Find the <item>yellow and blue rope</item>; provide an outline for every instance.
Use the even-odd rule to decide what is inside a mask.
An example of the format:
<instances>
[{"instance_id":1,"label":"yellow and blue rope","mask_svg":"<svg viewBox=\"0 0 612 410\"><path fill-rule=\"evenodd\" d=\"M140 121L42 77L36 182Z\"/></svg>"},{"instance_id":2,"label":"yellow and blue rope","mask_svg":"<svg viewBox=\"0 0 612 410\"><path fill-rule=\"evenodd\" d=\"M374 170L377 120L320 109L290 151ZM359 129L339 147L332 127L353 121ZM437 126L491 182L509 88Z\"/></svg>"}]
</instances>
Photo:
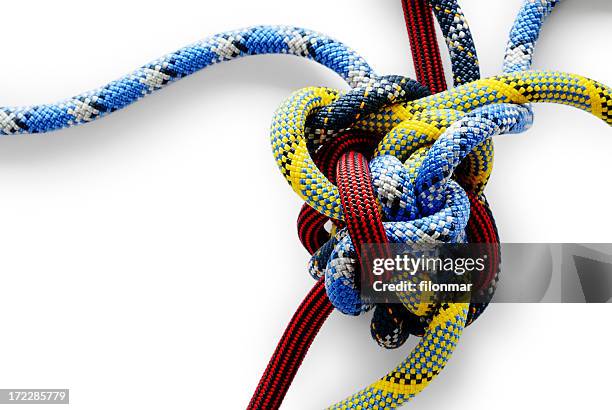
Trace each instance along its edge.
<instances>
[{"instance_id":1,"label":"yellow and blue rope","mask_svg":"<svg viewBox=\"0 0 612 410\"><path fill-rule=\"evenodd\" d=\"M541 102L551 102L572 106L590 113L612 125L612 89L596 81L577 75L553 71L530 71L513 73L480 80L437 94L414 101L387 107L356 122L354 128L366 131L385 134L404 121L411 120L416 121L417 114L433 110L455 110L467 113L490 104L523 104ZM333 219L342 220L343 216L336 187L317 168L307 149L305 128L307 116L339 99L339 91L326 88L306 88L295 93L277 109L271 127L271 142L274 155L280 170L296 193L317 211ZM431 140L434 131L428 122L420 121L422 126L414 129L430 132L429 136L425 134L416 137ZM399 151L405 142L399 142L397 147L391 147L385 139L386 150ZM415 138L413 134L409 134L409 139Z\"/></svg>"}]
</instances>

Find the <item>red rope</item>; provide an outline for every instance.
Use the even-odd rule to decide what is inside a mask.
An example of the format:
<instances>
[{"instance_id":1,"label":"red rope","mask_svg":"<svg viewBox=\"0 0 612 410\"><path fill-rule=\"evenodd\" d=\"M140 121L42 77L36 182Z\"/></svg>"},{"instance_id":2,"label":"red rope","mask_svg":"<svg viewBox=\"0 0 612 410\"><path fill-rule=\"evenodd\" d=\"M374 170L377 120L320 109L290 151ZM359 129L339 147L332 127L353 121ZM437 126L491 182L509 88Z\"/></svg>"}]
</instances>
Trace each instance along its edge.
<instances>
[{"instance_id":1,"label":"red rope","mask_svg":"<svg viewBox=\"0 0 612 410\"><path fill-rule=\"evenodd\" d=\"M278 409L289 387L311 344L322 325L332 311L333 307L326 295L323 277L315 285L297 309L278 344L253 396L247 409Z\"/></svg>"},{"instance_id":2,"label":"red rope","mask_svg":"<svg viewBox=\"0 0 612 410\"><path fill-rule=\"evenodd\" d=\"M276 348L249 404L248 409L274 410L279 408L297 371L317 333L333 309L332 305L326 296L323 279L320 279L302 302L293 316ZM446 83L436 37L431 9L425 4L425 0L402 0L412 53L418 81L427 86L434 93L446 90ZM317 165L326 175L330 181L335 182L335 169L338 165L340 180L348 178L359 183L362 198L374 201L371 191L371 183L366 183L361 179L370 177L365 156L356 152L369 153L376 143L370 138L357 135L347 135L331 141L330 147L323 147ZM360 253L361 243L386 243L386 238L376 203L370 202L364 207L355 211L361 216L355 217L350 209L351 195L350 182L341 192L343 198L343 209L349 223L348 228L356 248ZM317 212L305 203L298 218L298 235L307 250L312 254L325 243L329 236L324 227L327 218ZM371 193L365 192L366 187Z\"/></svg>"},{"instance_id":3,"label":"red rope","mask_svg":"<svg viewBox=\"0 0 612 410\"><path fill-rule=\"evenodd\" d=\"M355 247L360 250L362 243L382 243L387 241L372 189L369 167L365 156L354 151L358 149L370 153L377 142L366 136L346 133L331 141L321 149L322 155L315 157L315 162L332 182L337 180L346 221L352 238L356 238ZM332 305L326 295L323 278L321 278L300 305L286 328L249 404L248 409L278 409L293 379L311 344L322 325L333 309ZM298 221L298 232L303 244L312 255L329 237L323 226L327 219L306 204L302 208Z\"/></svg>"},{"instance_id":4,"label":"red rope","mask_svg":"<svg viewBox=\"0 0 612 410\"><path fill-rule=\"evenodd\" d=\"M360 266L372 266L373 258L383 258L389 255L389 251L387 247L388 240L384 228L372 187L372 182L368 162L364 155L354 151L349 151L341 156L337 164L337 184L348 232L359 259ZM362 249L362 245L370 244L368 249Z\"/></svg>"},{"instance_id":5,"label":"red rope","mask_svg":"<svg viewBox=\"0 0 612 410\"><path fill-rule=\"evenodd\" d=\"M425 0L402 0L402 5L412 53L414 67L416 71L417 81L429 88L432 93L438 93L447 89L440 51L435 30L433 14L431 9Z\"/></svg>"}]
</instances>

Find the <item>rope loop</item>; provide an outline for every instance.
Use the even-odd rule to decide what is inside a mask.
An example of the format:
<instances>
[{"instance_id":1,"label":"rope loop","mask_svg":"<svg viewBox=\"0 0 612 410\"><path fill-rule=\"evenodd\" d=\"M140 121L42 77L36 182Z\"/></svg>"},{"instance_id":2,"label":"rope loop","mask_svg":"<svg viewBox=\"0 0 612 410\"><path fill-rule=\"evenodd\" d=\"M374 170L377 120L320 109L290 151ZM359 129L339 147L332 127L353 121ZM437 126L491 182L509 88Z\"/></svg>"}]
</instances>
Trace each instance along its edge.
<instances>
[{"instance_id":1,"label":"rope loop","mask_svg":"<svg viewBox=\"0 0 612 410\"><path fill-rule=\"evenodd\" d=\"M372 188L381 207L385 233L390 242L411 244L430 243L458 243L467 241L466 230L470 214L470 201L464 189L452 177L459 164L478 147L495 135L522 132L532 124L532 112L528 107L512 104L495 104L482 107L457 119L430 147L424 146L413 149L411 155L406 149L401 157L409 156L404 163L398 158L389 154L375 156L369 163L372 177ZM373 306L362 302L359 293L359 285L356 279L358 251L347 229L340 229L333 238L314 254L309 265L310 274L316 278L324 277L327 292L331 302L340 312L351 315L357 315L370 310ZM430 316L435 310L435 306L425 306L420 300L404 302L406 307L415 316ZM409 124L401 124L401 130L410 129ZM492 276L488 285L495 286ZM393 129L389 134L397 136Z\"/></svg>"},{"instance_id":2,"label":"rope loop","mask_svg":"<svg viewBox=\"0 0 612 410\"><path fill-rule=\"evenodd\" d=\"M444 207L436 214L409 221L392 221L383 223L386 235L391 243L404 243L411 244L445 242L454 243L465 241L465 230L470 212L469 200L464 190L455 181L450 181L448 199ZM371 309L372 305L365 304L361 300L355 275L358 270L357 261L357 250L351 238L346 229L342 229L335 235L335 244L330 254L324 270L325 282L328 296L336 308L343 313L351 315L358 315ZM410 311L420 316L432 313L430 309L424 311L418 306L406 306ZM313 259L320 260L321 256L316 253ZM316 276L317 272L310 273Z\"/></svg>"},{"instance_id":3,"label":"rope loop","mask_svg":"<svg viewBox=\"0 0 612 410\"><path fill-rule=\"evenodd\" d=\"M471 198L480 198L491 171L492 159L491 136L508 133L519 133L530 127L533 117L528 102L549 101L578 106L609 122L610 89L602 84L570 74L551 72L529 72L512 74L476 81L446 92L412 101L397 103L399 93L367 105L363 105L364 87L347 97L334 89L311 88L298 91L279 109L273 123L272 138L275 156L292 146L291 159L280 165L290 183L314 209L333 220L340 221L334 234L311 258L308 271L314 278L324 278L328 298L338 310L348 315L358 315L374 307L361 301L358 281L355 276L358 271L359 250L349 229L342 225L346 217L340 194L330 171L322 172L312 158L306 144L307 125L314 117L324 125L330 124L373 133L386 131L367 166L371 172L372 190L380 207L385 236L393 243L408 243L463 242L467 240ZM402 343L409 332L422 333L435 315L439 305L403 300L408 315L402 313L398 319L407 319L405 326L397 326L397 308L381 307L374 318L372 329L377 341L385 347L396 347ZM492 296L496 283L496 264L480 291ZM471 323L483 309L484 304L473 304L467 310L466 323ZM313 146L335 140L320 136L334 135L335 130L322 128ZM484 243L497 242L497 235L493 226L494 236L482 238ZM380 111L367 113L366 108ZM389 333L382 338L380 331Z\"/></svg>"},{"instance_id":4,"label":"rope loop","mask_svg":"<svg viewBox=\"0 0 612 410\"><path fill-rule=\"evenodd\" d=\"M453 120L460 117L463 112L470 112L495 104L522 104L538 102L552 102L573 106L591 113L612 125L612 90L603 84L577 75L551 71L530 71L503 75L472 82L445 92L406 102L384 107L375 113L369 114L358 120L351 128L377 134L388 133L405 121L411 121L403 139L401 135L395 135L401 145L391 147L391 154L395 156L406 146L423 148L449 127ZM271 128L271 140L274 155L282 173L295 191L313 208L332 219L344 220L337 188L319 170L311 157L306 144L306 118L317 110L337 100L341 93L333 89L312 87L300 90L291 95L276 112ZM468 183L475 185L479 194L486 181L474 179L490 172L490 162L487 156L490 146L482 145L482 158L477 158L474 167L476 174L468 176ZM460 113L454 114L444 111L449 109Z\"/></svg>"},{"instance_id":5,"label":"rope loop","mask_svg":"<svg viewBox=\"0 0 612 410\"><path fill-rule=\"evenodd\" d=\"M417 173L415 181L415 189L419 207L423 215L428 215L439 211L445 204L448 183L458 165L479 145L493 136L510 133L520 133L531 126L533 119L533 113L528 106L512 104L495 104L480 108L466 115L451 125L442 136L438 138L426 155Z\"/></svg>"},{"instance_id":6,"label":"rope loop","mask_svg":"<svg viewBox=\"0 0 612 410\"><path fill-rule=\"evenodd\" d=\"M389 76L374 77L365 85L355 88L339 96L337 100L316 112L308 119L305 131L310 148L314 145L319 146L332 137L336 137L338 133L350 127L357 121L366 115L380 111L383 107L419 99L430 95L430 91L424 86L412 79L396 75L387 75Z\"/></svg>"},{"instance_id":7,"label":"rope loop","mask_svg":"<svg viewBox=\"0 0 612 410\"><path fill-rule=\"evenodd\" d=\"M422 214L421 210L426 204L427 197L419 197L414 183L418 175L419 166L425 158L428 146L424 144L418 152L411 154L405 164L394 156L377 154L370 162L359 165L358 169L368 169L371 173L371 189L382 211L384 235L392 242L409 243L462 242L466 240L466 229L470 213L470 201L465 191L456 181L445 180L445 203L435 212ZM371 309L372 305L363 303L359 295L359 284L355 277L358 270L357 262L360 258L360 244L364 242L364 238L350 229L355 223L347 212L346 191L358 190L364 178L355 178L338 191L342 200L340 206L348 226L337 230L335 234L313 254L309 264L309 272L315 279L324 278L328 296L335 307L345 314L357 315ZM305 119L304 124L325 125L331 124L339 128L352 126L351 120L356 121L368 110L381 107L397 99L399 94L388 95L379 91L377 101L364 104L363 99L369 94L363 90L355 90L341 96L330 95L333 100L329 105L316 108ZM319 172L337 189L335 179L329 163L337 162L342 148L348 151L350 143L339 139L331 139L336 145L334 151L324 146L326 139L320 138L320 153L332 153L327 165L313 159L315 166L312 171ZM434 311L435 305L425 309L417 302L405 305L409 312L417 316L428 316ZM377 209L371 209L363 214L370 215L372 225L376 225ZM459 118L461 113L453 111L448 119L448 123ZM368 201L359 196L360 209L368 206ZM398 76L382 79L391 84ZM328 129L322 129L320 135L331 135ZM360 139L348 139L354 143ZM356 162L363 161L361 156ZM398 339L394 344L402 343ZM408 128L403 124L403 130Z\"/></svg>"}]
</instances>

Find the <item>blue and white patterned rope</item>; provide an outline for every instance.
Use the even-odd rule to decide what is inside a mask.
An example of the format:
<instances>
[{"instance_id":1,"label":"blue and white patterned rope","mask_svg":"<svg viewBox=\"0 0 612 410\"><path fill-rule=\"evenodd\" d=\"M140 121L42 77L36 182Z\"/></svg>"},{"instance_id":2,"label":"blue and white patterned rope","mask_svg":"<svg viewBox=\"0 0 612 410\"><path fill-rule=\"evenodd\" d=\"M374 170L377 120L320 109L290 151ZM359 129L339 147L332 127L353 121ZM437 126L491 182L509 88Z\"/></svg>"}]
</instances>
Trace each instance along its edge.
<instances>
[{"instance_id":1,"label":"blue and white patterned rope","mask_svg":"<svg viewBox=\"0 0 612 410\"><path fill-rule=\"evenodd\" d=\"M451 125L433 145L425 157L418 171L414 186L414 190L421 206L421 213L427 215L436 212L445 205L447 195L446 188L456 168L477 145L494 136L513 133L522 133L533 124L533 115L531 110L528 106L513 104L493 104L473 111Z\"/></svg>"},{"instance_id":2,"label":"blue and white patterned rope","mask_svg":"<svg viewBox=\"0 0 612 410\"><path fill-rule=\"evenodd\" d=\"M329 68L341 76L352 87L364 87L372 83L376 76L365 60L344 44L316 32L300 28L283 26L258 26L249 28L217 34L168 54L148 64L121 78L95 90L81 94L54 104L46 104L23 107L0 107L0 134L42 133L92 121L110 113L121 109L147 95L175 81L214 64L250 55L267 54L288 54L311 59Z\"/></svg>"},{"instance_id":3,"label":"blue and white patterned rope","mask_svg":"<svg viewBox=\"0 0 612 410\"><path fill-rule=\"evenodd\" d=\"M504 73L508 73L527 70L531 69L535 45L539 37L544 22L553 9L562 0L526 0L518 14L511 30L506 48L503 69Z\"/></svg>"},{"instance_id":4,"label":"blue and white patterned rope","mask_svg":"<svg viewBox=\"0 0 612 410\"><path fill-rule=\"evenodd\" d=\"M89 122L121 109L147 95L173 82L214 64L250 55L271 54L287 54L311 59L329 68L338 74L353 88L362 87L380 88L377 82L378 78L366 61L347 46L322 34L301 28L285 26L257 26L214 35L166 55L121 78L99 88L56 103L17 107L0 107L0 135L30 133L42 133ZM462 77L461 83L475 79L471 61L475 56L472 38L462 13L455 0L431 0L432 4L446 37L456 78Z\"/></svg>"},{"instance_id":5,"label":"blue and white patterned rope","mask_svg":"<svg viewBox=\"0 0 612 410\"><path fill-rule=\"evenodd\" d=\"M269 54L287 54L311 59L329 68L338 74L353 88L361 87L384 91L388 84L380 83L378 77L364 59L342 43L314 31L290 26L257 26L217 34L168 54L148 64L121 78L99 88L56 103L17 107L0 107L0 135L31 133L42 133L89 122L121 109L147 95L175 81L214 64L250 55ZM433 8L448 45L456 84L464 83L479 78L476 55L471 34L465 18L456 0L428 0Z\"/></svg>"},{"instance_id":6,"label":"blue and white patterned rope","mask_svg":"<svg viewBox=\"0 0 612 410\"><path fill-rule=\"evenodd\" d=\"M544 22L554 8L561 0L525 0L516 18L510 31L505 53L503 65L503 73L509 73L529 70L532 66L534 52L536 43L539 38ZM528 104L524 106L531 112L532 106Z\"/></svg>"}]
</instances>

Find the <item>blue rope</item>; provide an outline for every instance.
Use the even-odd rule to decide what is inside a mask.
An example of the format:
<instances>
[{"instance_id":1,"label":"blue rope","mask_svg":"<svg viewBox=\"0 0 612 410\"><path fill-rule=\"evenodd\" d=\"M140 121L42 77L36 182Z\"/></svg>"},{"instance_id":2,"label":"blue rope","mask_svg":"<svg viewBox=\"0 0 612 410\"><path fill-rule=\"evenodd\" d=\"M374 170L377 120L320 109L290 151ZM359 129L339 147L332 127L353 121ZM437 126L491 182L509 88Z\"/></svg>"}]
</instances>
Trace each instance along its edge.
<instances>
[{"instance_id":1,"label":"blue rope","mask_svg":"<svg viewBox=\"0 0 612 410\"><path fill-rule=\"evenodd\" d=\"M427 0L435 14L446 42L450 55L452 65L454 84L456 86L471 82L480 78L480 74L479 63L473 38L466 19L461 8L456 0Z\"/></svg>"},{"instance_id":2,"label":"blue rope","mask_svg":"<svg viewBox=\"0 0 612 410\"><path fill-rule=\"evenodd\" d=\"M345 45L321 34L301 28L278 26L258 26L249 28L217 34L171 53L143 66L131 73L96 90L84 93L54 104L35 105L26 107L0 107L0 134L42 133L92 121L121 109L147 95L173 82L214 64L250 55L269 54L288 54L311 59L331 69L343 78L352 87L367 86L376 76L365 60Z\"/></svg>"},{"instance_id":3,"label":"blue rope","mask_svg":"<svg viewBox=\"0 0 612 410\"><path fill-rule=\"evenodd\" d=\"M523 5L517 16L510 32L504 60L503 71L506 73L529 70L531 68L535 45L539 37L544 21L561 0L526 0Z\"/></svg>"}]
</instances>

